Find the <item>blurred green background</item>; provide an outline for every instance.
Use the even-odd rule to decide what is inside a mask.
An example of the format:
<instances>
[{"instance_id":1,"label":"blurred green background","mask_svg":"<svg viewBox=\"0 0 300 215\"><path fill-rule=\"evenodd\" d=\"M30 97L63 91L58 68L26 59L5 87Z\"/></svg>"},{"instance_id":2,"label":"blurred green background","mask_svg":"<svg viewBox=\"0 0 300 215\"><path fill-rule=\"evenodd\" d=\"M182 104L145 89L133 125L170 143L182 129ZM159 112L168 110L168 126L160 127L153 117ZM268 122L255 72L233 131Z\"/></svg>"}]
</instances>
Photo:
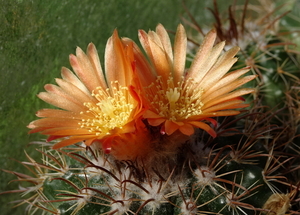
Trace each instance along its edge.
<instances>
[{"instance_id":1,"label":"blurred green background","mask_svg":"<svg viewBox=\"0 0 300 215\"><path fill-rule=\"evenodd\" d=\"M167 29L175 30L184 11L181 0L96 0L0 0L0 66L0 144L1 150L0 157L1 169L5 169L25 173L29 172L16 160L22 161L26 160L24 151L38 159L34 145L29 145L30 141L41 140L46 137L35 135L28 135L26 125L37 117L33 114L39 109L48 106L36 97L37 92L43 91L43 85L54 82L54 77L60 77L60 69L63 65L70 68L67 55L75 52L75 47L79 46L85 50L88 43L93 42L97 47L102 62L106 41L116 27L120 36L129 37L137 41L137 30L142 29L146 30L155 28L158 23L162 23ZM208 23L213 19L211 14L206 7L214 1L186 0L186 4L200 24ZM18 194L0 195L0 206L2 215L11 214L25 214L24 207L11 208L12 204L7 203L18 199ZM0 192L18 189L18 183L12 182L16 177L0 170ZM224 9L229 5L220 4Z\"/></svg>"}]
</instances>

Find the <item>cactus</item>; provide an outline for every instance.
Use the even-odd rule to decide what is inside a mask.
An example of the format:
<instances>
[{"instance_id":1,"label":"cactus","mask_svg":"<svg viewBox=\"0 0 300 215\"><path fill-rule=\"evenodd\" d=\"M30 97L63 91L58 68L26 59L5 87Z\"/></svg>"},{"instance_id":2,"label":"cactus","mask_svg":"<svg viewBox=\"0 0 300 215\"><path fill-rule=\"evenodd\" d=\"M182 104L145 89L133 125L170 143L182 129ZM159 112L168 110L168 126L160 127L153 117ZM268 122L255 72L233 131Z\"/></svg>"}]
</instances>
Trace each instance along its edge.
<instances>
[{"instance_id":1,"label":"cactus","mask_svg":"<svg viewBox=\"0 0 300 215\"><path fill-rule=\"evenodd\" d=\"M27 181L33 185L19 190L25 194L35 193L36 194L25 199L23 203L29 203L28 213L32 214L38 209L43 209L45 214L157 214L192 214L212 212L222 214L254 214L261 212L275 211L280 215L279 210L287 211L298 187L291 185L287 185L286 178L280 174L280 170L284 164L291 162L292 158L284 160L278 155L271 154L272 150L268 154L267 149L263 148L265 140L258 141L256 137L261 136L253 127L257 124L252 122L260 120L259 114L250 115L246 114L243 118L249 126L248 136L240 134L228 137L219 136L215 139L206 136L207 142L219 148L206 147L202 139L197 138L186 143L176 156L176 165L164 167L156 166L156 169L150 170L131 161L118 161L104 153L102 149L93 145L87 148L83 144L67 147L57 150L49 149L45 143L41 143L43 150L39 152L43 155L42 163L38 163L28 156L29 162L21 162L34 173L36 177L10 172L16 174L21 182ZM227 119L221 124L225 125L233 119ZM221 132L226 134L228 129L224 126ZM241 144L237 145L228 142L235 140ZM273 148L274 141L267 146ZM280 205L276 210L273 205ZM265 133L265 129L260 132Z\"/></svg>"},{"instance_id":2,"label":"cactus","mask_svg":"<svg viewBox=\"0 0 300 215\"><path fill-rule=\"evenodd\" d=\"M236 5L229 8L228 19L223 18L217 7L211 10L216 20L215 29L207 34L197 54L199 44L192 35L187 35L191 41L198 45L189 49L187 55L194 59L185 63L185 48L186 38L184 29L180 24L176 33L173 52L170 48L167 33L160 24L155 32L139 32L140 41L147 55L147 60L135 43L127 38L119 39L116 30L107 43L106 69L110 68L114 73L85 79L83 68L93 71L100 70L95 62L99 62L94 46L90 43L86 56L80 48L70 58L70 62L78 78L66 68L62 69L62 79L57 79L57 85L45 85L46 92L39 94L40 98L70 112L62 110L41 110L36 115L43 118L28 124L32 131L50 135L47 142L36 142L40 147L41 161L36 161L27 154L28 162L20 162L31 171L32 176L8 170L4 171L16 175L22 187L14 192L22 193L23 200L18 204L28 204L27 213L34 214L41 210L43 214L222 214L296 214L300 212L298 200L299 182L299 137L300 133L299 102L299 52L290 48L292 44L281 30L286 28L276 24L285 14L275 16L278 8L265 14L255 14L256 5L249 6L248 0L242 9ZM67 87L68 82L81 87L73 97L81 101L87 96L79 93L92 91L88 101L81 106L76 101L71 108L54 98L58 95L65 97L70 103L74 101ZM217 72L207 72L200 80L202 85L197 85L197 67L202 72L210 62L213 69L221 65ZM92 121L89 114L102 119L114 114L124 118L105 122ZM231 87L228 92L221 87L215 89L213 85ZM255 33L260 35L256 41L249 40ZM208 105L210 97L219 102ZM192 19L199 32L203 32L198 24ZM220 42L212 49L215 37ZM123 80L120 68L127 72ZM248 28L254 23L258 24L255 29ZM253 75L245 75L250 67ZM220 56L221 49L230 49ZM253 14L249 21L245 13ZM241 99L247 93L246 104ZM228 84L220 84L232 77ZM111 103L100 103L107 98ZM232 71L225 74L235 62ZM164 77L166 72L172 71L171 75ZM214 77L223 72L219 80ZM100 85L94 87L98 77ZM80 118L80 123L70 123ZM236 45L242 48L238 53ZM236 89L242 85L249 87ZM55 122L61 115L65 117Z\"/></svg>"}]
</instances>

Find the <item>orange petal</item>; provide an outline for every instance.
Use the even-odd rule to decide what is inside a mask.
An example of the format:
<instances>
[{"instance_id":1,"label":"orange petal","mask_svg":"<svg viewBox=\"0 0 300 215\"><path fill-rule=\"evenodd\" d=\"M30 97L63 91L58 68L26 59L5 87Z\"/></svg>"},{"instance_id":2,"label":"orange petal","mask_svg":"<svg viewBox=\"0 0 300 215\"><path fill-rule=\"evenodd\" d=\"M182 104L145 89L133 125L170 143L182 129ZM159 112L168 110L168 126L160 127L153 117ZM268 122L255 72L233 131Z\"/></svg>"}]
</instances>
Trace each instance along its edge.
<instances>
[{"instance_id":1,"label":"orange petal","mask_svg":"<svg viewBox=\"0 0 300 215\"><path fill-rule=\"evenodd\" d=\"M72 120L61 118L43 118L34 121L30 123L30 127L72 127L76 128L80 127L78 124L78 122L81 122L77 120Z\"/></svg>"},{"instance_id":2,"label":"orange petal","mask_svg":"<svg viewBox=\"0 0 300 215\"><path fill-rule=\"evenodd\" d=\"M84 92L86 93L90 93L90 92L86 87L78 78L72 71L65 67L62 67L61 71L61 75L63 79L70 83L71 83L80 89Z\"/></svg>"},{"instance_id":3,"label":"orange petal","mask_svg":"<svg viewBox=\"0 0 300 215\"><path fill-rule=\"evenodd\" d=\"M217 105L216 104L231 100L246 94L252 93L254 90L255 89L243 88L224 95L221 95L217 98L208 102L204 103L203 108L202 106L203 110L211 106Z\"/></svg>"},{"instance_id":4,"label":"orange petal","mask_svg":"<svg viewBox=\"0 0 300 215\"><path fill-rule=\"evenodd\" d=\"M93 97L92 97L90 93L86 93L84 92L76 86L71 83L66 81L62 79L56 78L56 82L64 92L68 94L70 97L75 98L80 103L78 104L82 104L88 101L91 102L93 102L93 100L96 104L97 100Z\"/></svg>"},{"instance_id":5,"label":"orange petal","mask_svg":"<svg viewBox=\"0 0 300 215\"><path fill-rule=\"evenodd\" d=\"M224 95L236 89L246 83L252 80L257 76L253 75L250 75L252 76L248 76L241 78L235 80L230 83L228 83L225 85L218 88L215 88L213 85L213 90L210 89L204 93L202 97L202 101L203 103L207 103L209 101L213 100L218 97L222 95ZM222 84L223 80L220 80L218 83Z\"/></svg>"},{"instance_id":6,"label":"orange petal","mask_svg":"<svg viewBox=\"0 0 300 215\"><path fill-rule=\"evenodd\" d=\"M85 139L70 139L72 138L61 141L57 143L52 146L52 149L57 149L67 146L72 145L79 142L83 141Z\"/></svg>"},{"instance_id":7,"label":"orange petal","mask_svg":"<svg viewBox=\"0 0 300 215\"><path fill-rule=\"evenodd\" d=\"M209 89L205 92L205 95L210 95L212 91L213 92L217 91L222 88L229 85L235 85L233 84L237 79L238 81L239 77L243 75L249 71L249 67L245 67L245 68L240 69L226 74L220 81L216 83ZM251 80L245 80L245 82L243 83L245 83ZM249 79L249 76L245 76L244 78L248 77ZM202 100L204 99L203 94L202 99Z\"/></svg>"},{"instance_id":8,"label":"orange petal","mask_svg":"<svg viewBox=\"0 0 300 215\"><path fill-rule=\"evenodd\" d=\"M163 49L167 55L169 60L173 60L173 54L171 42L168 34L166 30L162 24L158 24L156 28L156 33L158 36L161 42Z\"/></svg>"},{"instance_id":9,"label":"orange petal","mask_svg":"<svg viewBox=\"0 0 300 215\"><path fill-rule=\"evenodd\" d=\"M76 56L72 54L69 56L69 60L72 67L74 71L79 78L88 89L91 92L97 88L98 87L102 87L104 90L106 87L106 85L100 77L99 73L102 73L102 69L101 71L96 71L95 68L97 68L93 65L98 62L91 62L89 58L83 51L83 50L78 47L76 49ZM100 66L101 65L96 66L99 68ZM90 53L93 54L97 54L95 53Z\"/></svg>"},{"instance_id":10,"label":"orange petal","mask_svg":"<svg viewBox=\"0 0 300 215\"><path fill-rule=\"evenodd\" d=\"M236 115L240 113L240 111L234 110L227 110L225 111L219 111L211 113L211 116L210 117L225 116L229 116ZM235 108L237 108L236 106Z\"/></svg>"},{"instance_id":11,"label":"orange petal","mask_svg":"<svg viewBox=\"0 0 300 215\"><path fill-rule=\"evenodd\" d=\"M161 76L163 81L167 81L171 74L172 68L172 64L171 60L162 46L156 41L158 36L153 32L149 32L149 42L151 50L152 56L150 59L155 67L156 71L158 76ZM159 41L160 43L162 42L160 41Z\"/></svg>"},{"instance_id":12,"label":"orange petal","mask_svg":"<svg viewBox=\"0 0 300 215\"><path fill-rule=\"evenodd\" d=\"M49 92L40 92L38 95L39 98L48 103L57 107L67 110L75 112L79 112L86 109L85 108L85 107L73 98L68 95L64 92L57 86L53 85L47 85L49 84L45 85L45 89Z\"/></svg>"},{"instance_id":13,"label":"orange petal","mask_svg":"<svg viewBox=\"0 0 300 215\"><path fill-rule=\"evenodd\" d=\"M195 121L190 121L192 122L188 122L193 125L194 125L194 126L204 130L207 132L214 138L217 136L215 131L210 126L203 122Z\"/></svg>"},{"instance_id":14,"label":"orange petal","mask_svg":"<svg viewBox=\"0 0 300 215\"><path fill-rule=\"evenodd\" d=\"M210 69L210 70L206 76L199 82L199 86L200 86L204 89L208 89L214 85L214 83L217 83L229 70L232 66L237 60L237 58L232 58L228 59L225 59L223 63L217 67Z\"/></svg>"},{"instance_id":15,"label":"orange petal","mask_svg":"<svg viewBox=\"0 0 300 215\"><path fill-rule=\"evenodd\" d=\"M176 131L180 126L172 121L170 120L166 120L164 126L165 124L165 133L168 135L170 135Z\"/></svg>"},{"instance_id":16,"label":"orange petal","mask_svg":"<svg viewBox=\"0 0 300 215\"><path fill-rule=\"evenodd\" d=\"M125 53L124 45L120 39L117 30L115 30L112 36L108 39L105 51L105 73L108 85L110 86L112 82L118 81L117 82L122 86L127 86L131 83L132 77L132 67L131 63L127 57ZM131 49L132 50L127 50L127 52L133 52L132 48L132 44L129 48L129 46L126 47Z\"/></svg>"},{"instance_id":17,"label":"orange petal","mask_svg":"<svg viewBox=\"0 0 300 215\"><path fill-rule=\"evenodd\" d=\"M200 72L193 77L195 81L199 83L205 78L209 76L211 72L211 68L214 66L222 51L225 45L225 43L224 41L219 43L213 47L211 49L207 55L207 57L206 57L198 68Z\"/></svg>"},{"instance_id":18,"label":"orange petal","mask_svg":"<svg viewBox=\"0 0 300 215\"><path fill-rule=\"evenodd\" d=\"M148 118L147 120L149 124L153 126L157 126L163 123L165 120L164 118L154 118L156 119L152 118Z\"/></svg>"},{"instance_id":19,"label":"orange petal","mask_svg":"<svg viewBox=\"0 0 300 215\"><path fill-rule=\"evenodd\" d=\"M31 129L28 133L29 134L37 133L46 130L44 129L48 129L49 128L41 127L37 127L31 123L27 126L30 130Z\"/></svg>"},{"instance_id":20,"label":"orange petal","mask_svg":"<svg viewBox=\"0 0 300 215\"><path fill-rule=\"evenodd\" d=\"M48 137L46 141L49 142L60 138L64 138L61 136L56 136L52 135Z\"/></svg>"},{"instance_id":21,"label":"orange petal","mask_svg":"<svg viewBox=\"0 0 300 215\"><path fill-rule=\"evenodd\" d=\"M108 87L107 86L103 71L102 70L100 61L99 56L97 52L97 50L94 44L92 43L90 43L87 48L87 55L90 61L90 63L94 70L94 74L96 78L101 84L100 86L104 89Z\"/></svg>"},{"instance_id":22,"label":"orange petal","mask_svg":"<svg viewBox=\"0 0 300 215\"><path fill-rule=\"evenodd\" d=\"M205 72L200 72L202 71L201 69L206 63L206 61L209 57L210 53L215 41L216 37L216 30L212 29L205 37L204 40L201 45L197 53L189 70L186 77L188 80L188 78L192 78L197 80L201 80L206 74Z\"/></svg>"},{"instance_id":23,"label":"orange petal","mask_svg":"<svg viewBox=\"0 0 300 215\"><path fill-rule=\"evenodd\" d=\"M188 136L189 136L193 134L194 134L194 128L191 124L187 124L188 123L184 124L185 125L179 127L179 130L184 134Z\"/></svg>"},{"instance_id":24,"label":"orange petal","mask_svg":"<svg viewBox=\"0 0 300 215\"><path fill-rule=\"evenodd\" d=\"M130 42L132 43L133 47L133 52L135 63L135 68L134 72L137 77L138 77L138 81L140 85L140 86L145 87L143 86L148 86L156 80L156 75L153 69L153 67L151 67L148 61L142 52L137 45L127 38L122 38L123 43L126 44Z\"/></svg>"},{"instance_id":25,"label":"orange petal","mask_svg":"<svg viewBox=\"0 0 300 215\"><path fill-rule=\"evenodd\" d=\"M72 128L65 127L61 128L54 128L46 129L40 133L46 135L51 135L64 137L71 136L85 135L89 133L89 131L88 129Z\"/></svg>"},{"instance_id":26,"label":"orange petal","mask_svg":"<svg viewBox=\"0 0 300 215\"><path fill-rule=\"evenodd\" d=\"M79 143L79 142L92 139L96 139L97 137L93 135L87 135L85 136L75 137L71 137L68 139L63 140L53 145L52 149L57 149L63 147L75 144L75 143Z\"/></svg>"},{"instance_id":27,"label":"orange petal","mask_svg":"<svg viewBox=\"0 0 300 215\"><path fill-rule=\"evenodd\" d=\"M178 83L181 79L185 70L186 53L187 45L187 38L186 33L184 28L180 23L179 25L176 32L174 46L174 54L173 71L174 83Z\"/></svg>"},{"instance_id":28,"label":"orange petal","mask_svg":"<svg viewBox=\"0 0 300 215\"><path fill-rule=\"evenodd\" d=\"M40 117L57 118L63 118L70 119L81 120L85 118L86 117L90 117L84 113L82 113L82 114L69 111L62 110L56 109L42 109L38 111L37 110L36 116Z\"/></svg>"},{"instance_id":29,"label":"orange petal","mask_svg":"<svg viewBox=\"0 0 300 215\"><path fill-rule=\"evenodd\" d=\"M149 42L148 35L144 30L139 30L138 32L138 36L141 44L143 48L147 54L150 59L153 59L153 55L151 50Z\"/></svg>"},{"instance_id":30,"label":"orange petal","mask_svg":"<svg viewBox=\"0 0 300 215\"><path fill-rule=\"evenodd\" d=\"M202 112L207 113L214 112L222 110L231 109L232 109L238 105L241 104L242 101L240 100L233 100L229 101L223 102L207 108L202 110L204 111Z\"/></svg>"}]
</instances>

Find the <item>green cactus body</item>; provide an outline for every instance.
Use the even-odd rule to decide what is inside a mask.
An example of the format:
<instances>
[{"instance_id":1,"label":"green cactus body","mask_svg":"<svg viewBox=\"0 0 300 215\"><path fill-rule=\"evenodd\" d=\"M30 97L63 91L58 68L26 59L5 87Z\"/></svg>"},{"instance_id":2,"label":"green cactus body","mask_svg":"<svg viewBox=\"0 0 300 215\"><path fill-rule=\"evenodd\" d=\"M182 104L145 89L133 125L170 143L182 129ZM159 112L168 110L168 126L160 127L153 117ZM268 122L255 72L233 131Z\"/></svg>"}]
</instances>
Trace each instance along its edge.
<instances>
[{"instance_id":1,"label":"green cactus body","mask_svg":"<svg viewBox=\"0 0 300 215\"><path fill-rule=\"evenodd\" d=\"M292 53L287 52L287 48L289 43L282 41L282 39L267 35L266 38L267 44L263 47L256 46L256 44L249 44L249 48L243 53L239 57L239 61L237 65L243 66L248 65L252 67L254 72L258 74L259 79L256 83L254 82L249 83L247 86L257 88L256 94L257 98L261 104L267 107L271 107L277 110L285 107L286 95L290 89L299 79L299 75L298 73L300 69L299 64L297 61L297 55Z\"/></svg>"},{"instance_id":2,"label":"green cactus body","mask_svg":"<svg viewBox=\"0 0 300 215\"><path fill-rule=\"evenodd\" d=\"M86 214L180 214L216 213L226 215L235 214L256 214L274 193L270 188L264 177L262 168L256 165L243 164L229 159L224 159L219 155L210 157L217 163L215 170L205 165L201 159L197 162L190 160L192 166L188 167L183 162L181 167L171 172L169 178L164 178L164 173L154 172L150 181L142 174L134 167L125 162L111 163L109 156L103 155L99 149L94 149L92 153L87 153L79 148L76 153L63 152L60 156L67 163L73 163L64 167L65 172L58 174L52 171L46 171L54 160L42 164L45 168L43 183L35 200L44 208L46 214L62 214L66 215L77 214L81 215ZM191 147L198 150L199 154L210 156L200 147ZM43 154L54 154L50 150ZM74 157L81 158L76 161ZM91 155L97 155L96 159Z\"/></svg>"}]
</instances>

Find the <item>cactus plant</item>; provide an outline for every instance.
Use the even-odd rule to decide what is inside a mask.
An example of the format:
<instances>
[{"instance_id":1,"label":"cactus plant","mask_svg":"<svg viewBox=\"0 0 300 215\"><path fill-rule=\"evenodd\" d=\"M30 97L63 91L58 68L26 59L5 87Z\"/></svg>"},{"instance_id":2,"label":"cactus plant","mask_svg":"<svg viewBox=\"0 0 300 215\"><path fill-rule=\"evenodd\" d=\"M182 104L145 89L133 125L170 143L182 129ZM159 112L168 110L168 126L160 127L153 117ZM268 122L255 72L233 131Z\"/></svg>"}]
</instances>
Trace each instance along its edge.
<instances>
[{"instance_id":1,"label":"cactus plant","mask_svg":"<svg viewBox=\"0 0 300 215\"><path fill-rule=\"evenodd\" d=\"M282 35L280 25L274 32L268 23L274 23L283 17L273 18L274 11L269 12L266 17L272 20L262 24L260 17L250 20L245 19L247 13L254 13L247 2L241 11L236 7L229 8L229 30L226 29L216 5L212 11L216 20L215 29L207 33L199 49L187 49L187 39L195 40L187 35L182 24L177 28L173 48L166 30L160 24L155 31L139 31L139 38L147 56L146 57L135 43L127 38L120 39L116 31L107 43L105 58L105 72L102 71L94 44L89 44L87 54L78 48L75 55L70 55L70 62L75 74L66 68L62 68L62 79L56 79L57 85L45 85L46 92L39 93L39 98L62 109L42 109L37 114L40 119L28 124L31 131L49 135L48 142L37 142L40 147L41 161L36 161L27 154L28 162L20 162L31 171L31 175L4 170L17 176L20 183L26 185L19 190L7 192L21 192L24 199L18 204L28 204L27 213L34 214L41 210L43 214L229 214L282 214L299 212L298 194L299 186L299 107L299 64L297 60L299 53L288 48L291 43ZM255 21L260 21L257 29L245 28ZM261 35L256 41L248 40L256 31ZM186 60L186 55L193 56L193 61ZM250 68L254 75L246 75ZM240 53L236 45L243 47Z\"/></svg>"}]
</instances>

